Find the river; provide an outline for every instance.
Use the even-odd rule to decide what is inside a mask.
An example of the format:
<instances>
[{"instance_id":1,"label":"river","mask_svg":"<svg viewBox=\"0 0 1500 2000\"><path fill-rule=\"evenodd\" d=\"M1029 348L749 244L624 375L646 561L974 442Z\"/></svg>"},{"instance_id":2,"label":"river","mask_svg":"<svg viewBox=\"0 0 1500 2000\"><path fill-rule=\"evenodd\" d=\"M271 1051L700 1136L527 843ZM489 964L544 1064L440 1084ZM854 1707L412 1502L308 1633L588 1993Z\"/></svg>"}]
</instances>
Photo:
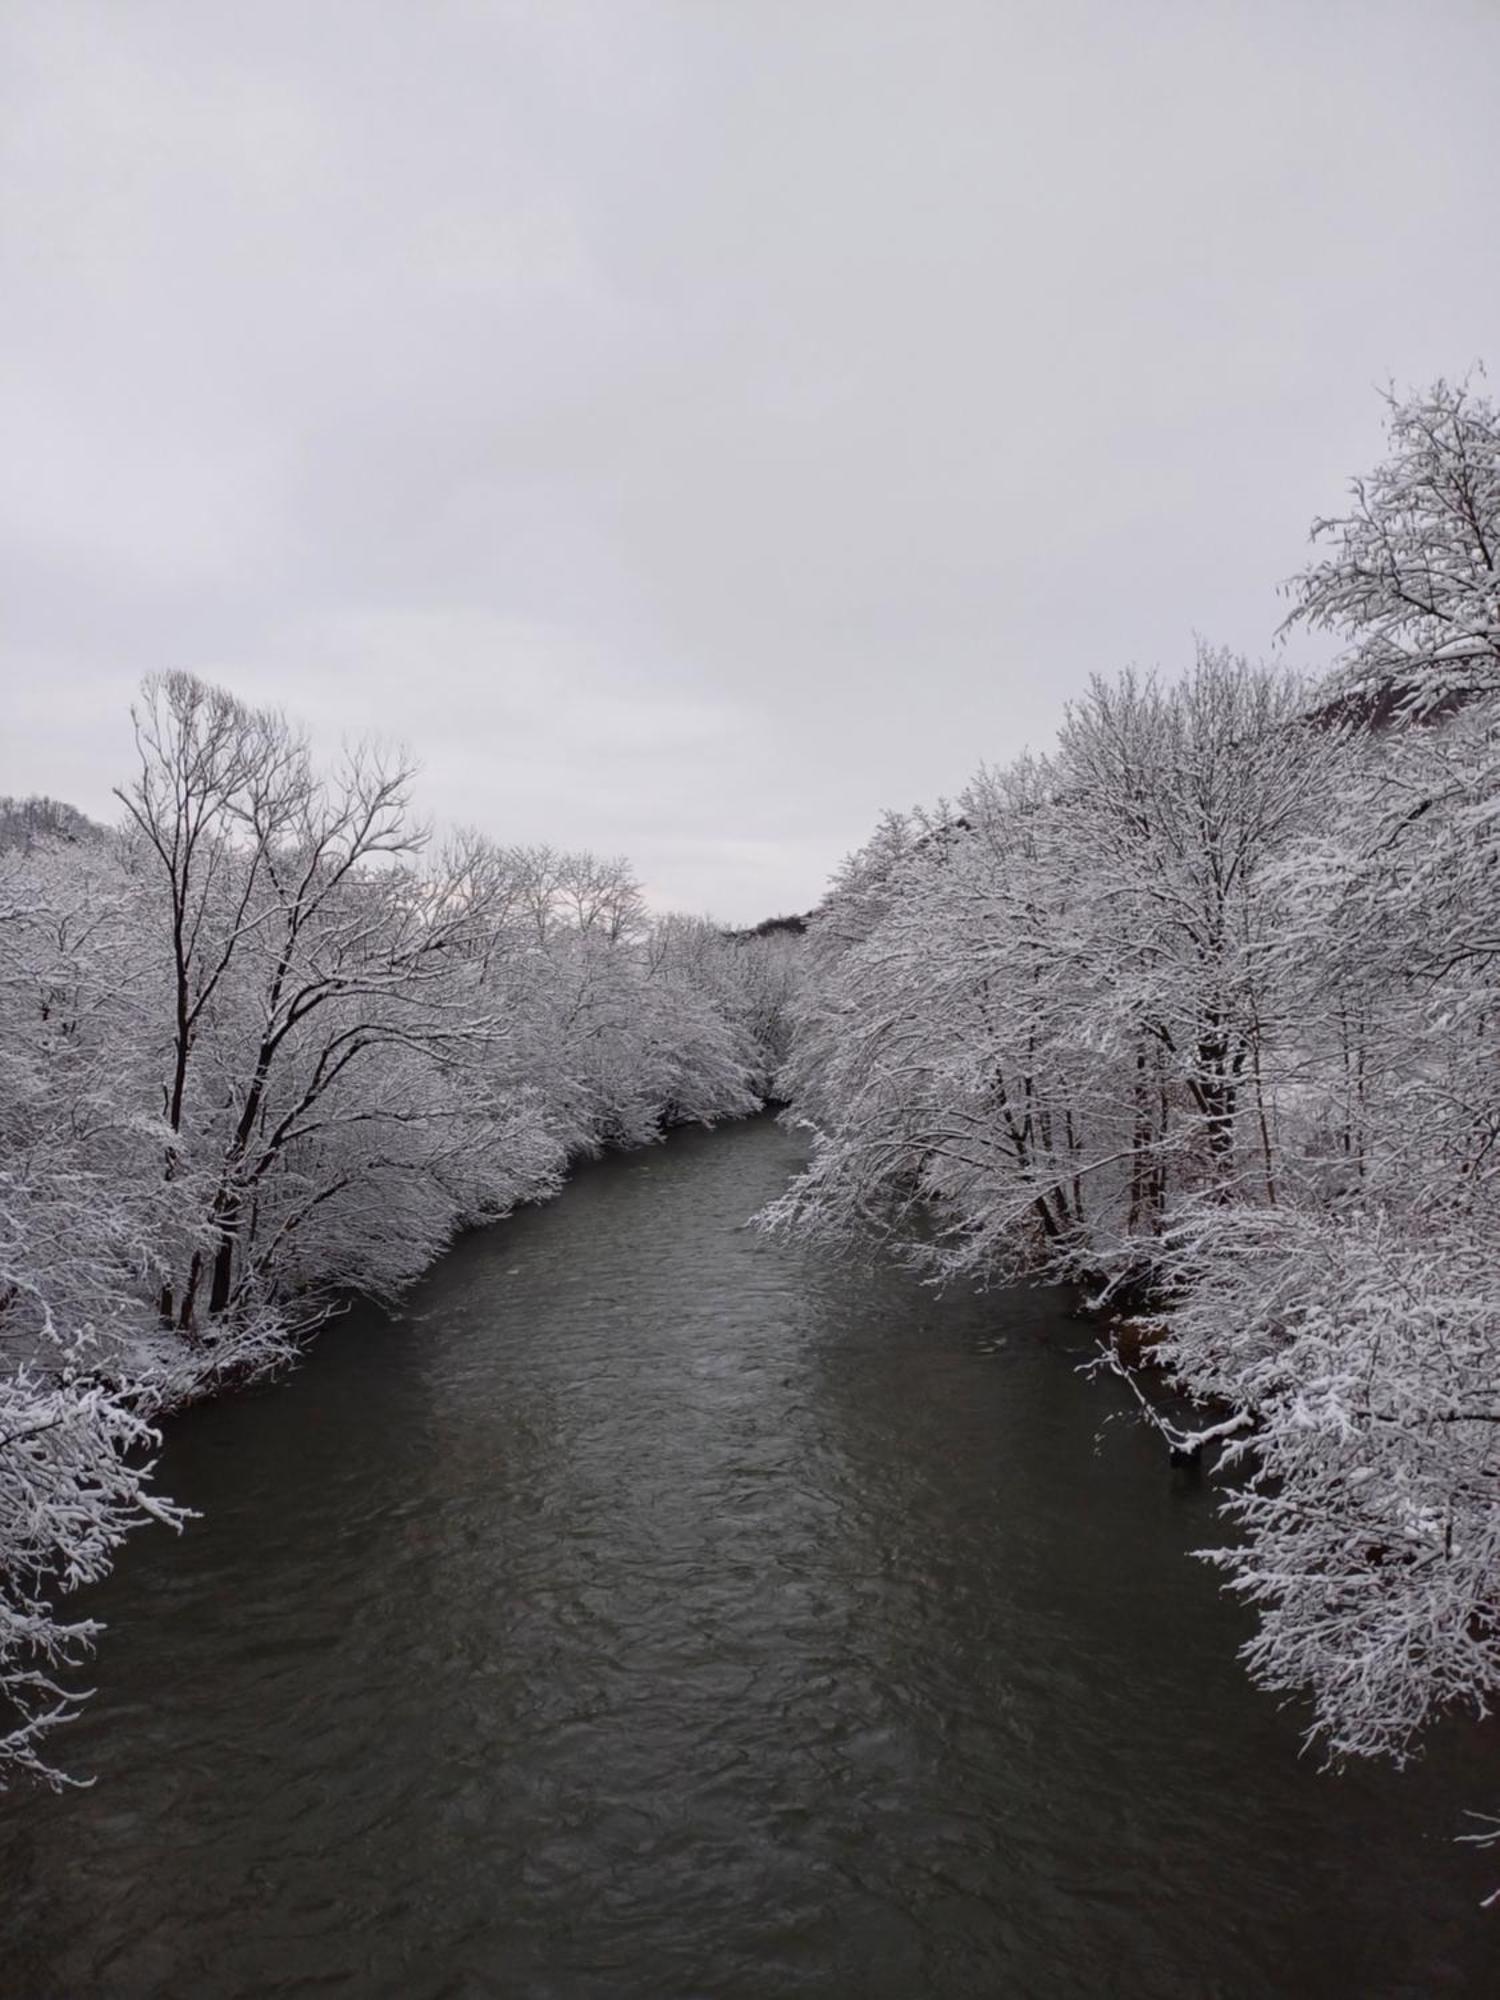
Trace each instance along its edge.
<instances>
[{"instance_id":1,"label":"river","mask_svg":"<svg viewBox=\"0 0 1500 2000\"><path fill-rule=\"evenodd\" d=\"M1250 1689L1233 1655L1248 1621L1188 1551L1219 1534L1211 1492L1176 1484L1114 1385L1078 1375L1093 1335L1046 1293L939 1300L875 1260L855 1268L743 1226L801 1161L798 1141L763 1120L586 1167L559 1200L460 1242L391 1320L362 1309L328 1331L295 1377L190 1413L172 1425L161 1484L203 1514L180 1538L152 1529L85 1606L110 1622L86 1718L57 1742L93 1789L0 1801L5 1993L40 2000L346 1995L409 2000L777 2000L781 1997L1378 1995L1495 1992L1500 1918L1476 1910L1500 1862L1453 1845L1461 1808L1500 1802L1500 1753L1473 1730L1447 1733L1417 1771L1326 1777L1297 1755L1297 1719Z\"/></svg>"}]
</instances>

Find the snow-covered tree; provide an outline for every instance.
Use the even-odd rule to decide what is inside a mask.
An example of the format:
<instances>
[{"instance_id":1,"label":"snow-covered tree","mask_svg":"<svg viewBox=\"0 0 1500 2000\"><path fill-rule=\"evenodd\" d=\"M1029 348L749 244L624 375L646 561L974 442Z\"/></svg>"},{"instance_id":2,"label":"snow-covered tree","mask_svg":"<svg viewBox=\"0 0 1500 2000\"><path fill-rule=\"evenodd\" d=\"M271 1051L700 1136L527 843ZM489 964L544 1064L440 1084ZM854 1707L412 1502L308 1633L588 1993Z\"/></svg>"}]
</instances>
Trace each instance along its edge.
<instances>
[{"instance_id":1,"label":"snow-covered tree","mask_svg":"<svg viewBox=\"0 0 1500 2000\"><path fill-rule=\"evenodd\" d=\"M45 801L3 808L0 845L0 1774L50 1774L43 1738L77 1706L66 1688L96 1629L57 1610L69 1588L102 1575L123 1536L145 1520L181 1518L149 1485L156 1420L180 1403L280 1364L340 1293L392 1299L462 1227L555 1192L573 1156L649 1142L673 1123L740 1116L757 1108L779 1061L788 982L770 979L765 956L703 923L652 916L625 861L460 835L434 850L412 811L410 768L362 746L325 771L288 721L180 672L147 680L135 716L139 769L121 792L125 824L113 834Z\"/></svg>"},{"instance_id":2,"label":"snow-covered tree","mask_svg":"<svg viewBox=\"0 0 1500 2000\"><path fill-rule=\"evenodd\" d=\"M1278 864L1321 813L1337 742L1301 724L1302 691L1293 679L1205 650L1184 682L1168 687L1130 675L1096 684L1068 716L1056 756L981 774L952 807L880 833L881 868L852 867L859 907L847 914L840 886L812 928L805 1035L788 1066L801 1110L820 1132L811 1172L775 1216L825 1230L934 1214L940 1228L911 1230L911 1254L946 1271L1139 1279L1168 1260L1162 1229L1171 1204L1189 1196L1226 1200L1249 1184L1262 1199L1273 1193L1271 1071L1287 1037L1272 991L1278 912L1270 881Z\"/></svg>"},{"instance_id":3,"label":"snow-covered tree","mask_svg":"<svg viewBox=\"0 0 1500 2000\"><path fill-rule=\"evenodd\" d=\"M1337 689L1364 713L1429 715L1478 688L1500 688L1500 412L1472 383L1440 380L1424 391L1403 397L1386 392L1389 455L1371 474L1353 481L1350 511L1314 522L1313 539L1329 543L1331 552L1307 567L1288 587L1295 604L1286 626L1333 632L1349 643Z\"/></svg>"},{"instance_id":4,"label":"snow-covered tree","mask_svg":"<svg viewBox=\"0 0 1500 2000\"><path fill-rule=\"evenodd\" d=\"M159 1440L129 1390L90 1375L86 1335L51 1358L57 1365L45 1372L28 1365L0 1378L0 1790L21 1773L55 1784L64 1780L47 1755L49 1732L76 1714L81 1695L65 1678L82 1664L101 1628L94 1620L66 1618L58 1609L58 1597L107 1573L117 1547L133 1529L152 1519L178 1525L183 1514L152 1490L150 1452Z\"/></svg>"},{"instance_id":5,"label":"snow-covered tree","mask_svg":"<svg viewBox=\"0 0 1500 2000\"><path fill-rule=\"evenodd\" d=\"M1500 1686L1500 906L1500 424L1472 387L1442 385L1389 407L1390 452L1343 519L1317 524L1333 551L1295 580L1291 621L1338 632L1350 650L1321 689L1204 650L1183 682L1099 681L1068 716L1053 756L979 777L952 808L889 820L842 874L809 934L795 1043L784 1073L815 1144L809 1171L767 1214L772 1225L849 1238L872 1229L935 1275L1082 1277L1098 1297L1150 1293L1167 1326L1154 1354L1202 1420L1156 1419L1178 1451L1218 1450L1238 1474L1225 1499L1240 1536L1212 1555L1261 1616L1246 1658L1263 1685L1312 1698L1311 1732L1332 1755L1409 1755L1427 1721L1455 1705L1488 1713Z\"/></svg>"}]
</instances>

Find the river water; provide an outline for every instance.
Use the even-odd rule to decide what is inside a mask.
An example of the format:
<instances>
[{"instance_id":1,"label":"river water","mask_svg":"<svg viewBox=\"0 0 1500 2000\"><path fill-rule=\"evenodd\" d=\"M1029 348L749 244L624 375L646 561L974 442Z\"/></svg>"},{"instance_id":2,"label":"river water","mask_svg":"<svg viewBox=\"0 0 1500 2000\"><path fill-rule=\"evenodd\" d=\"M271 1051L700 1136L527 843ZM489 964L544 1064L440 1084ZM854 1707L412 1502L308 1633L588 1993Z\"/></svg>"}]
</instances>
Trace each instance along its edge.
<instances>
[{"instance_id":1,"label":"river water","mask_svg":"<svg viewBox=\"0 0 1500 2000\"><path fill-rule=\"evenodd\" d=\"M1111 1385L1076 1373L1093 1336L1047 1294L939 1300L877 1262L856 1269L743 1227L801 1160L796 1140L759 1121L586 1168L559 1201L461 1242L391 1321L363 1312L332 1328L292 1380L193 1412L172 1426L162 1485L204 1513L185 1535L145 1535L86 1607L110 1622L89 1714L64 1740L70 1764L99 1777L89 1792L9 1798L0 1809L4 1993L40 2000L286 1996L535 1996L535 2000L776 2000L776 1996L1378 1995L1500 1992L1500 1918L1476 1910L1500 1863L1452 1844L1462 1807L1500 1801L1500 1753L1474 1731L1447 1734L1417 1772L1328 1778L1297 1757L1297 1722L1247 1686L1233 1656L1247 1621L1187 1551L1217 1534L1211 1493L1177 1485Z\"/></svg>"}]
</instances>

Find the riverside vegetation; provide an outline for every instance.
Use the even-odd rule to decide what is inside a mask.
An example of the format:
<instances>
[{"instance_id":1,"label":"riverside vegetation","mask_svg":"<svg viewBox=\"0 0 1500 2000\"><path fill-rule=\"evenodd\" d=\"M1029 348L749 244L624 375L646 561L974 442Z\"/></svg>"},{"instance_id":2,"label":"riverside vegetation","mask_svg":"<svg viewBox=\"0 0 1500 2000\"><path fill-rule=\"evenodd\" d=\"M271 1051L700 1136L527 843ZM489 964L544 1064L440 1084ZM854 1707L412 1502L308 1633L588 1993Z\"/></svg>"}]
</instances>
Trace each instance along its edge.
<instances>
[{"instance_id":1,"label":"riverside vegetation","mask_svg":"<svg viewBox=\"0 0 1500 2000\"><path fill-rule=\"evenodd\" d=\"M170 1404L282 1361L331 1300L352 1289L391 1298L459 1228L555 1190L569 1157L787 1098L814 1137L811 1166L764 1215L766 1226L903 1257L937 1282L1067 1281L1162 1314L1154 1359L1198 1417L1156 1418L1175 1449L1218 1459L1233 1536L1209 1554L1258 1615L1246 1662L1261 1685L1310 1699L1309 1732L1332 1756L1410 1757L1430 1720L1456 1707L1484 1713L1500 1685L1500 994L1500 418L1470 384L1388 399L1388 450L1290 589L1289 626L1338 633L1345 657L1321 685L1205 647L1179 684L1127 672L1071 708L1054 752L981 773L953 803L889 817L841 871L806 933L732 938L701 922L650 919L624 865L462 839L430 856L409 820L409 774L362 752L324 779L289 726L181 675L150 683L136 721L141 763L114 834L33 813L0 876L3 1331L17 1361L0 1409L0 1670L18 1718L3 1747L10 1765L49 1775L44 1737L73 1707L62 1676L94 1634L58 1615L56 1591L96 1576L137 1521L176 1513L149 1485L151 1423Z\"/></svg>"},{"instance_id":2,"label":"riverside vegetation","mask_svg":"<svg viewBox=\"0 0 1500 2000\"><path fill-rule=\"evenodd\" d=\"M0 878L0 1327L10 1367L0 1383L0 1685L12 1717L0 1736L0 1780L20 1770L58 1782L46 1738L77 1706L64 1678L91 1647L97 1628L61 1615L58 1597L104 1573L123 1537L142 1521L183 1519L150 1485L156 1420L169 1409L287 1362L309 1330L350 1292L391 1301L458 1231L556 1193L571 1158L649 1142L670 1125L738 1117L758 1108L781 1059L791 952L785 936L730 938L699 919L651 917L624 862L461 836L433 851L411 811L409 768L361 748L324 774L289 723L182 673L148 681L135 717L139 764L112 833L41 801L10 811Z\"/></svg>"}]
</instances>

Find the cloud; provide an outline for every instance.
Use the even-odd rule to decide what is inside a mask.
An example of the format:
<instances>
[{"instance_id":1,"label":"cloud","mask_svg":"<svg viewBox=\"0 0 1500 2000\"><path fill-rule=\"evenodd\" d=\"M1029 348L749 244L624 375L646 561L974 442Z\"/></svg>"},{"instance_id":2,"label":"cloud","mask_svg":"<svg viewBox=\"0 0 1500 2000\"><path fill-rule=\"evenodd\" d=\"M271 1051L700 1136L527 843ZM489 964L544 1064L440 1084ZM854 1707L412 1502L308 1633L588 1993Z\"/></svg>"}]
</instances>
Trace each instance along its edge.
<instances>
[{"instance_id":1,"label":"cloud","mask_svg":"<svg viewBox=\"0 0 1500 2000\"><path fill-rule=\"evenodd\" d=\"M1044 741L1091 671L1186 660L1195 630L1254 652L1269 645L1307 523L1380 448L1374 383L1464 368L1500 325L1500 270L1488 256L1491 105L1500 20L1489 8L1362 8L1356 37L1342 9L992 4L705 7L663 0L210 5L17 0L0 66L0 418L11 446L0 483L6 732L0 787L52 789L98 811L129 756L128 692L144 670L189 665L305 714L321 736L365 724L412 741L435 814L477 818L497 834L630 849L660 897L746 919L807 903L882 807L957 789L974 765Z\"/></svg>"}]
</instances>

